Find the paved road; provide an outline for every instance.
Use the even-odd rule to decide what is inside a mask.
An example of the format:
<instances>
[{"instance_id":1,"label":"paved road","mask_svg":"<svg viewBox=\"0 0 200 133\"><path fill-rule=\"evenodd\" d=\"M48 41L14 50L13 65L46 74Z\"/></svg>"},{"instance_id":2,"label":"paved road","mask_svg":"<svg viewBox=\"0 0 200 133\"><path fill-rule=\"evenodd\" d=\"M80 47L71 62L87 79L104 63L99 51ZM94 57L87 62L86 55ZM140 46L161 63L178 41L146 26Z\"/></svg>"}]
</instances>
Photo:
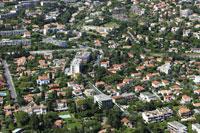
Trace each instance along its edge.
<instances>
[{"instance_id":1,"label":"paved road","mask_svg":"<svg viewBox=\"0 0 200 133\"><path fill-rule=\"evenodd\" d=\"M4 69L4 73L6 77L7 82L11 96L12 99L14 99L14 102L17 103L17 96L15 88L13 82L11 75L9 70L8 65L6 61L7 60L3 60L2 62Z\"/></svg>"}]
</instances>

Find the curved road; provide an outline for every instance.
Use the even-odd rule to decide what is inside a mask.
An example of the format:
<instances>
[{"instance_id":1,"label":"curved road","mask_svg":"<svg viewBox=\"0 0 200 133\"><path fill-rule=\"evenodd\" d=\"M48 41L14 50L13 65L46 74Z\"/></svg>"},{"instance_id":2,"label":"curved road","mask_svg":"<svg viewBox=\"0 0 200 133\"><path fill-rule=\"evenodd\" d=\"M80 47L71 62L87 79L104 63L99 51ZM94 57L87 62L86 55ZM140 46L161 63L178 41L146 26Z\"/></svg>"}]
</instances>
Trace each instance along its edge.
<instances>
[{"instance_id":1,"label":"curved road","mask_svg":"<svg viewBox=\"0 0 200 133\"><path fill-rule=\"evenodd\" d=\"M14 102L17 103L17 96L15 88L13 82L11 75L9 70L8 65L6 61L7 60L3 60L2 62L4 70L4 74L6 78L8 86L11 96L12 99L14 99Z\"/></svg>"}]
</instances>

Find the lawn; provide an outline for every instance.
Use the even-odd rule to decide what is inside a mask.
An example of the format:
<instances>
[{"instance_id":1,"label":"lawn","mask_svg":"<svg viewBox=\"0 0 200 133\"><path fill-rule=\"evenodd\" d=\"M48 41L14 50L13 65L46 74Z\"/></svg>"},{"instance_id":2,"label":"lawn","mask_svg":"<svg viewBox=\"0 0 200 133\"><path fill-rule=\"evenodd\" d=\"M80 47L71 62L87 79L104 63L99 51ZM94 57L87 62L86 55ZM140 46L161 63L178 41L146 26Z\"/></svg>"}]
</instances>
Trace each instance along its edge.
<instances>
[{"instance_id":1,"label":"lawn","mask_svg":"<svg viewBox=\"0 0 200 133\"><path fill-rule=\"evenodd\" d=\"M83 128L82 127L82 126L79 120L73 117L73 114L71 114L67 111L65 112L60 112L59 115L69 115L72 117L70 118L63 119L66 121L66 127L69 129L76 127L75 126L79 129Z\"/></svg>"},{"instance_id":2,"label":"lawn","mask_svg":"<svg viewBox=\"0 0 200 133\"><path fill-rule=\"evenodd\" d=\"M120 26L116 23L114 22L110 22L103 25L106 27L114 27L118 28Z\"/></svg>"},{"instance_id":3,"label":"lawn","mask_svg":"<svg viewBox=\"0 0 200 133\"><path fill-rule=\"evenodd\" d=\"M72 118L69 118L65 119L66 123L66 127L69 129L76 127L75 126L79 129L83 128L82 127L82 126L79 121L78 119Z\"/></svg>"}]
</instances>

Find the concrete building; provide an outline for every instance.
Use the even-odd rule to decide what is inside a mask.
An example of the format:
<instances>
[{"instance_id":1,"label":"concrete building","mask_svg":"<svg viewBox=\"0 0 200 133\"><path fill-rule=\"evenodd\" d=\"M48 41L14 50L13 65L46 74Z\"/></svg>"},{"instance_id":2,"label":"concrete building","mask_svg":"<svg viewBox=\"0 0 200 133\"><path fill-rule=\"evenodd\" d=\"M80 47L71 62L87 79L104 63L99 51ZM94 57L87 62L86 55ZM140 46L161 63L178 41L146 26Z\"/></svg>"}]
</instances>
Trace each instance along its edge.
<instances>
[{"instance_id":1,"label":"concrete building","mask_svg":"<svg viewBox=\"0 0 200 133\"><path fill-rule=\"evenodd\" d=\"M180 10L180 17L187 17L192 14L192 11L190 9L186 9L184 10Z\"/></svg>"},{"instance_id":2,"label":"concrete building","mask_svg":"<svg viewBox=\"0 0 200 133\"><path fill-rule=\"evenodd\" d=\"M149 92L142 92L144 93L140 93L140 99L146 102L155 101L159 100L158 99L155 95Z\"/></svg>"},{"instance_id":3,"label":"concrete building","mask_svg":"<svg viewBox=\"0 0 200 133\"><path fill-rule=\"evenodd\" d=\"M157 70L166 74L170 74L171 72L171 65L169 64L165 64L157 68Z\"/></svg>"},{"instance_id":4,"label":"concrete building","mask_svg":"<svg viewBox=\"0 0 200 133\"><path fill-rule=\"evenodd\" d=\"M42 1L40 2L41 6L56 6L56 2L54 1Z\"/></svg>"},{"instance_id":5,"label":"concrete building","mask_svg":"<svg viewBox=\"0 0 200 133\"><path fill-rule=\"evenodd\" d=\"M0 31L0 36L10 36L19 35L23 35L25 31L26 32L28 30L12 30L10 31Z\"/></svg>"},{"instance_id":6,"label":"concrete building","mask_svg":"<svg viewBox=\"0 0 200 133\"><path fill-rule=\"evenodd\" d=\"M63 40L57 40L50 37L43 39L42 42L47 43L52 43L53 45L65 47L67 46L67 42Z\"/></svg>"},{"instance_id":7,"label":"concrete building","mask_svg":"<svg viewBox=\"0 0 200 133\"><path fill-rule=\"evenodd\" d=\"M83 60L82 61L82 62L86 62L86 63L90 61L91 56L91 52L77 52L75 56L75 58Z\"/></svg>"},{"instance_id":8,"label":"concrete building","mask_svg":"<svg viewBox=\"0 0 200 133\"><path fill-rule=\"evenodd\" d=\"M187 127L184 125L176 121L171 121L173 122L168 122L168 129L170 132L177 133L187 133Z\"/></svg>"},{"instance_id":9,"label":"concrete building","mask_svg":"<svg viewBox=\"0 0 200 133\"><path fill-rule=\"evenodd\" d=\"M0 41L0 45L21 45L19 44L24 45L30 45L31 44L31 40L27 39L11 40L7 39L3 39Z\"/></svg>"},{"instance_id":10,"label":"concrete building","mask_svg":"<svg viewBox=\"0 0 200 133\"><path fill-rule=\"evenodd\" d=\"M96 103L97 102L99 106L99 109L108 109L113 107L113 105L112 98L109 96L102 94L98 95L95 95L94 98L94 103Z\"/></svg>"},{"instance_id":11,"label":"concrete building","mask_svg":"<svg viewBox=\"0 0 200 133\"><path fill-rule=\"evenodd\" d=\"M192 124L192 130L198 132L196 133L200 133L200 124L198 123L194 123L196 124Z\"/></svg>"},{"instance_id":12,"label":"concrete building","mask_svg":"<svg viewBox=\"0 0 200 133\"><path fill-rule=\"evenodd\" d=\"M74 58L72 61L70 66L70 70L69 75L72 75L76 73L80 73L82 68L82 60L80 59Z\"/></svg>"},{"instance_id":13,"label":"concrete building","mask_svg":"<svg viewBox=\"0 0 200 133\"><path fill-rule=\"evenodd\" d=\"M163 121L167 119L172 117L173 113L173 111L167 107L163 107L165 108L161 108L151 111L147 111L142 113L142 116L143 118L146 123L154 122Z\"/></svg>"},{"instance_id":14,"label":"concrete building","mask_svg":"<svg viewBox=\"0 0 200 133\"><path fill-rule=\"evenodd\" d=\"M6 18L14 16L18 14L18 10L11 10L9 13L5 14L0 14L0 18Z\"/></svg>"},{"instance_id":15,"label":"concrete building","mask_svg":"<svg viewBox=\"0 0 200 133\"><path fill-rule=\"evenodd\" d=\"M196 84L200 84L200 76L195 76L195 79L193 80Z\"/></svg>"}]
</instances>

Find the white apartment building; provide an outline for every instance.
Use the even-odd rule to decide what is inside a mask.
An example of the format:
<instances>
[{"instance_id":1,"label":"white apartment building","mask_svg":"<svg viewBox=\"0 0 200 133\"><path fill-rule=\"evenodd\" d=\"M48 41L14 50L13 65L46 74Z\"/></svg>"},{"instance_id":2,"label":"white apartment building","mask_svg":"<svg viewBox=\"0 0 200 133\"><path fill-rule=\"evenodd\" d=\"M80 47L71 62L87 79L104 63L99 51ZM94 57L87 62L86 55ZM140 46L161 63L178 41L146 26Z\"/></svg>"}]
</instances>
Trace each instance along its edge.
<instances>
[{"instance_id":1,"label":"white apartment building","mask_svg":"<svg viewBox=\"0 0 200 133\"><path fill-rule=\"evenodd\" d=\"M80 59L74 58L71 63L70 68L70 74L68 75L72 75L76 73L80 73L82 68L82 60Z\"/></svg>"},{"instance_id":2,"label":"white apartment building","mask_svg":"<svg viewBox=\"0 0 200 133\"><path fill-rule=\"evenodd\" d=\"M157 70L166 74L170 74L171 72L171 65L167 64L165 64L157 68Z\"/></svg>"},{"instance_id":3,"label":"white apartment building","mask_svg":"<svg viewBox=\"0 0 200 133\"><path fill-rule=\"evenodd\" d=\"M161 108L151 111L147 111L142 113L142 116L143 118L146 123L154 122L163 121L167 119L172 117L173 113L173 111L167 107L163 107L165 108Z\"/></svg>"},{"instance_id":4,"label":"white apartment building","mask_svg":"<svg viewBox=\"0 0 200 133\"><path fill-rule=\"evenodd\" d=\"M187 133L187 127L184 125L176 121L171 121L173 122L168 122L168 129L170 132L177 133Z\"/></svg>"}]
</instances>

